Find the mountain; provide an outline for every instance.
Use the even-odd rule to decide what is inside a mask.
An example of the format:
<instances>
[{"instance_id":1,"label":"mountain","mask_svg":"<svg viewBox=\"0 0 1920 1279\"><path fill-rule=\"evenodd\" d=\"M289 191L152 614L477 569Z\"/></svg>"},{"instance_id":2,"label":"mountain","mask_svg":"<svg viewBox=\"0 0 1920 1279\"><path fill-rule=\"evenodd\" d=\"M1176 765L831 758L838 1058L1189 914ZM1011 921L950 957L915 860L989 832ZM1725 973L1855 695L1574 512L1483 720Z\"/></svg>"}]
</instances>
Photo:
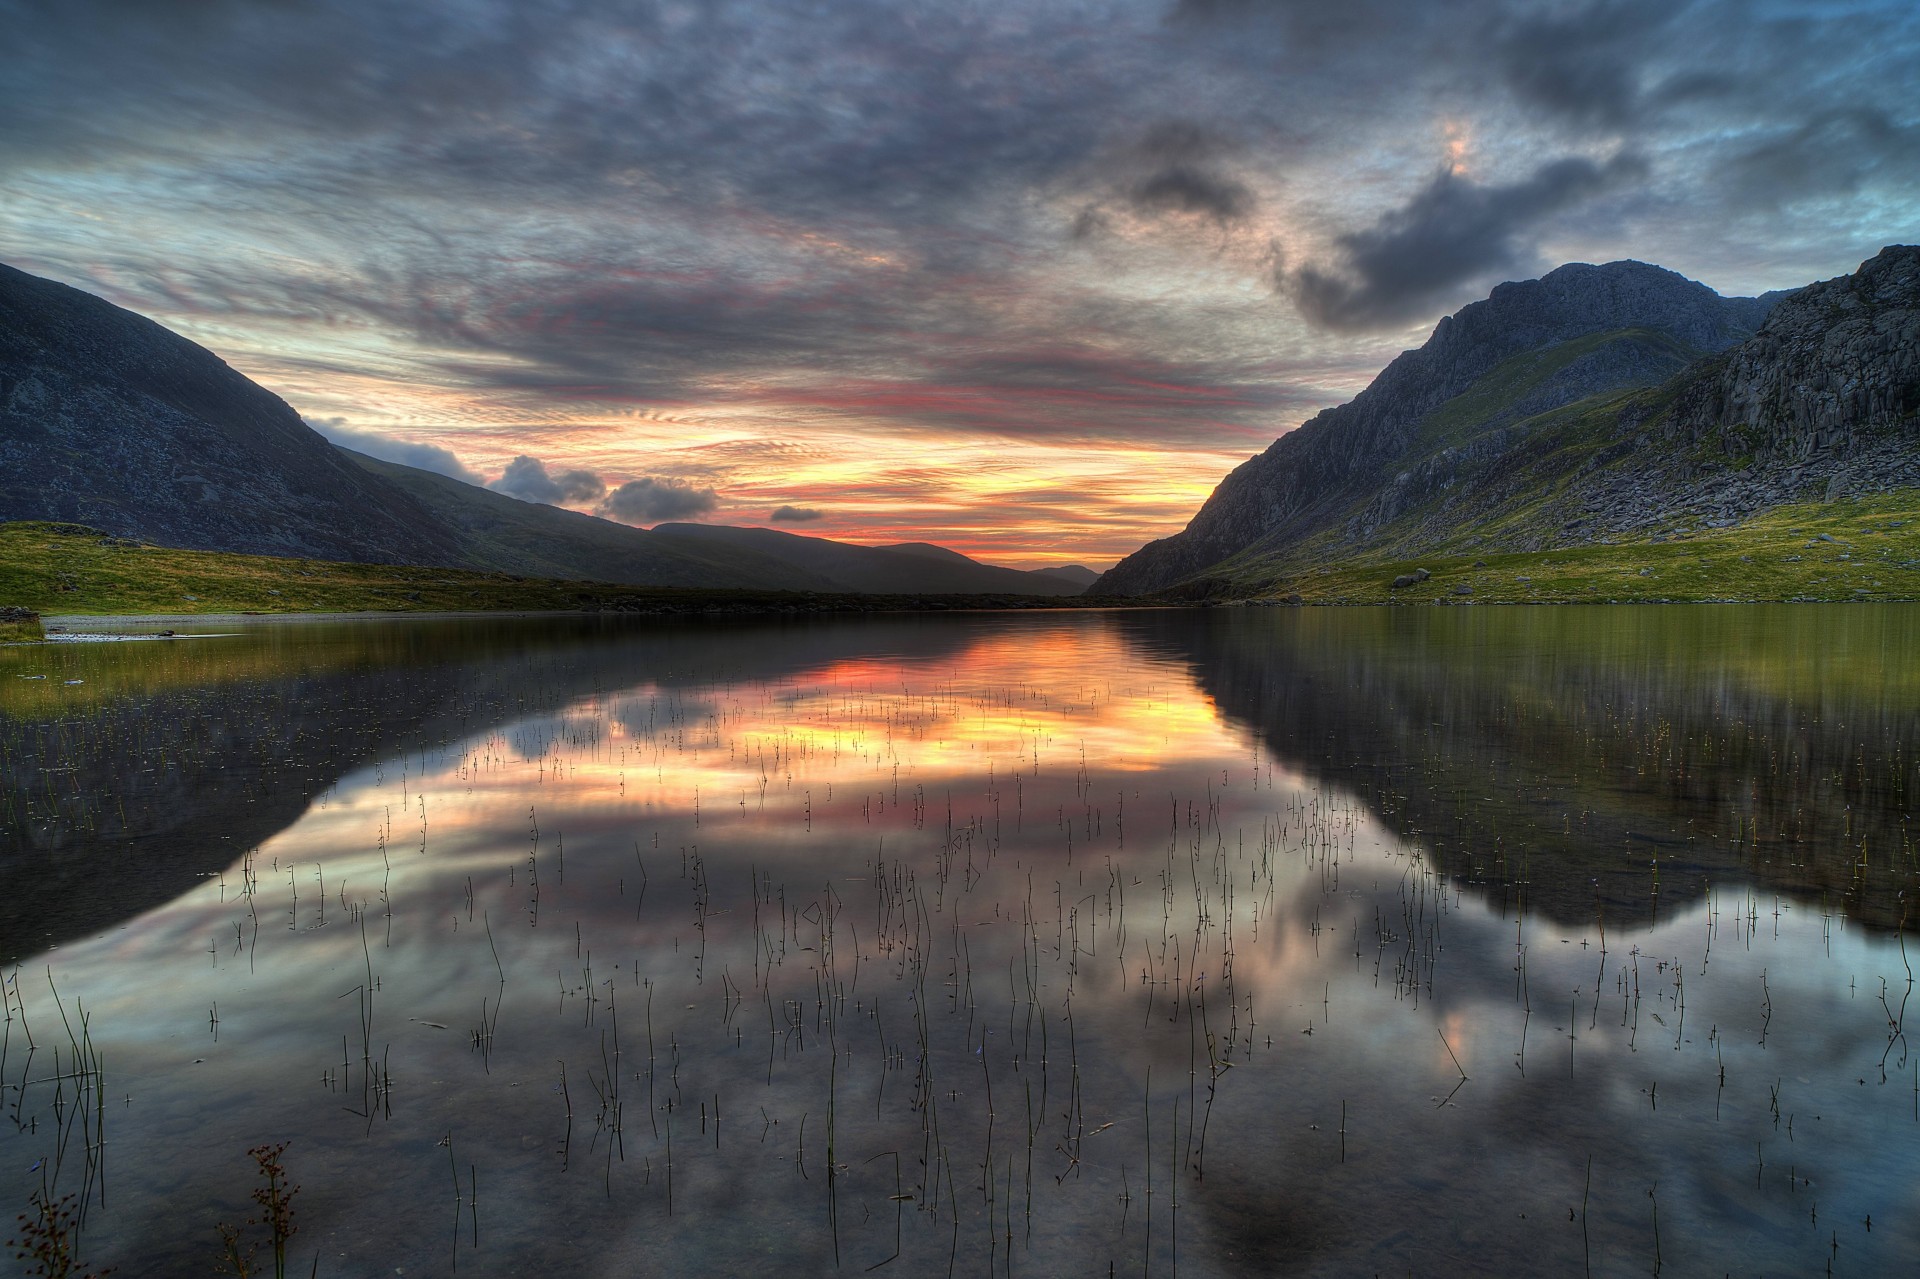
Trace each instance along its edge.
<instances>
[{"instance_id":1,"label":"mountain","mask_svg":"<svg viewBox=\"0 0 1920 1279\"><path fill-rule=\"evenodd\" d=\"M1244 586L1303 563L1420 552L1440 544L1535 549L1597 535L1620 524L1594 473L1622 463L1663 410L1639 393L1668 384L1753 337L1790 295L1730 299L1659 266L1624 262L1565 265L1538 280L1506 284L1440 322L1425 345L1398 356L1354 401L1322 412L1228 475L1181 534L1144 546L1099 578L1095 591L1130 595L1175 587L1206 594L1222 580ZM1656 520L1677 495L1663 487L1632 507L1639 517ZM1532 509L1550 497L1558 502L1551 514Z\"/></svg>"},{"instance_id":2,"label":"mountain","mask_svg":"<svg viewBox=\"0 0 1920 1279\"><path fill-rule=\"evenodd\" d=\"M633 585L803 590L848 590L779 558L762 555L746 545L701 545L665 538L649 531L554 506L517 499L435 473L342 450L362 468L400 488L450 532L460 557L457 566L479 567L527 576L581 579Z\"/></svg>"},{"instance_id":3,"label":"mountain","mask_svg":"<svg viewBox=\"0 0 1920 1279\"><path fill-rule=\"evenodd\" d=\"M1073 564L1043 569L1038 571L1077 583L1083 588L1090 586L1101 576L1098 572L1079 564Z\"/></svg>"},{"instance_id":4,"label":"mountain","mask_svg":"<svg viewBox=\"0 0 1920 1279\"><path fill-rule=\"evenodd\" d=\"M151 321L78 290L0 265L0 517L72 521L183 548L392 563L457 564L457 546L447 530L402 491L369 474L302 422L289 406L193 343Z\"/></svg>"},{"instance_id":5,"label":"mountain","mask_svg":"<svg viewBox=\"0 0 1920 1279\"><path fill-rule=\"evenodd\" d=\"M1060 594L1059 584L1065 582L1073 587L1072 593L1080 593L1098 577L1097 573L1078 565L1032 570L1006 570L1023 573L1031 581L1045 587L1037 593ZM979 562L951 549L924 542L914 542L879 547L875 549L936 559L951 564L981 566Z\"/></svg>"},{"instance_id":6,"label":"mountain","mask_svg":"<svg viewBox=\"0 0 1920 1279\"><path fill-rule=\"evenodd\" d=\"M653 536L686 553L745 553L790 564L795 572L829 584L821 589L876 593L1013 593L1062 596L1082 594L1084 585L1052 574L983 564L950 549L924 543L871 547L802 536L771 529L682 523L657 524Z\"/></svg>"},{"instance_id":7,"label":"mountain","mask_svg":"<svg viewBox=\"0 0 1920 1279\"><path fill-rule=\"evenodd\" d=\"M927 543L871 548L765 530L673 525L650 531L489 491L431 472L378 460L338 447L307 426L289 405L186 338L93 295L0 265L0 521L46 520L92 526L112 534L182 549L239 552L337 561L447 567L645 586L871 592L1079 594L1086 583L1073 577L995 567Z\"/></svg>"}]
</instances>

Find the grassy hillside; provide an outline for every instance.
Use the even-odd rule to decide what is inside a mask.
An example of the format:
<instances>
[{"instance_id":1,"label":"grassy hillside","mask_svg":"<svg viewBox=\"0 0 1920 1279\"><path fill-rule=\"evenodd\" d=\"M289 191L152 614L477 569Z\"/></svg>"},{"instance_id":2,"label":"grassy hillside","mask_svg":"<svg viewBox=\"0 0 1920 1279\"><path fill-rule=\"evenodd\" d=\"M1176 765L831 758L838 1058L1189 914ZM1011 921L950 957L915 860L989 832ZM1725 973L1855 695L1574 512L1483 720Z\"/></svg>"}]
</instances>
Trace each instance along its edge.
<instances>
[{"instance_id":1,"label":"grassy hillside","mask_svg":"<svg viewBox=\"0 0 1920 1279\"><path fill-rule=\"evenodd\" d=\"M116 615L167 614L605 610L635 612L775 611L875 611L909 608L1012 608L1036 606L1036 598L1017 595L924 596L632 587L602 582L548 579L437 568L354 564L160 548L118 539L81 525L38 522L0 523L0 606L22 606L46 614ZM1077 598L1048 603L1069 607L1085 602Z\"/></svg>"},{"instance_id":2,"label":"grassy hillside","mask_svg":"<svg viewBox=\"0 0 1920 1279\"><path fill-rule=\"evenodd\" d=\"M1495 366L1461 394L1443 404L1421 422L1416 450L1407 460L1415 463L1441 448L1463 446L1488 429L1489 424L1517 416L1512 410L1536 395L1558 375L1579 361L1606 354L1616 354L1622 363L1640 370L1642 379L1679 373L1702 353L1658 331L1637 328L1601 332L1516 355Z\"/></svg>"},{"instance_id":3,"label":"grassy hillside","mask_svg":"<svg viewBox=\"0 0 1920 1279\"><path fill-rule=\"evenodd\" d=\"M604 582L692 588L713 584L760 590L832 590L832 583L796 570L795 566L745 547L675 543L648 531L545 504L519 500L437 474L341 450L363 469L395 484L449 528L458 539L463 563L529 577L568 579L579 573Z\"/></svg>"},{"instance_id":4,"label":"grassy hillside","mask_svg":"<svg viewBox=\"0 0 1920 1279\"><path fill-rule=\"evenodd\" d=\"M1450 550L1419 557L1352 555L1316 565L1296 564L1279 569L1252 556L1229 563L1181 594L1205 598L1282 598L1296 594L1307 603L1568 603L1753 600L1906 600L1920 598L1920 489L1904 489L1868 498L1783 505L1728 528L1678 527L1653 537L1553 550L1499 553ZM1395 589L1391 582L1424 568L1428 579Z\"/></svg>"}]
</instances>

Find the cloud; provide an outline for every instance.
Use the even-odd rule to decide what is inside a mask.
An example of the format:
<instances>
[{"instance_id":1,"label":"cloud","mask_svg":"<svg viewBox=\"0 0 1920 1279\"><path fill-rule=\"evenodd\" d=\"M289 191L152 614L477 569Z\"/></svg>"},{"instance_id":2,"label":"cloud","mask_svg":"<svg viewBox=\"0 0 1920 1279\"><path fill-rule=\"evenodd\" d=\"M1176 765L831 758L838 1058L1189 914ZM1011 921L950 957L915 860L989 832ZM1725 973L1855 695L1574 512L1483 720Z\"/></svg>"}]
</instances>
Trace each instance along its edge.
<instances>
[{"instance_id":1,"label":"cloud","mask_svg":"<svg viewBox=\"0 0 1920 1279\"><path fill-rule=\"evenodd\" d=\"M1223 228L1246 222L1258 209L1259 201L1251 187L1231 170L1230 159L1236 149L1215 132L1190 121L1173 120L1161 122L1093 163L1091 182L1099 193L1076 212L1068 228L1073 239L1082 240L1112 230L1118 217L1160 220L1190 215Z\"/></svg>"},{"instance_id":2,"label":"cloud","mask_svg":"<svg viewBox=\"0 0 1920 1279\"><path fill-rule=\"evenodd\" d=\"M486 486L493 490L525 501L555 505L577 504L598 500L607 492L605 483L593 472L576 469L549 474L543 462L533 456L519 455L508 464L501 476Z\"/></svg>"},{"instance_id":3,"label":"cloud","mask_svg":"<svg viewBox=\"0 0 1920 1279\"><path fill-rule=\"evenodd\" d=\"M349 426L344 418L335 417L323 419L304 418L308 425L337 445L375 458L440 474L474 485L483 485L483 477L465 466L454 452L444 447L399 439L388 434Z\"/></svg>"},{"instance_id":4,"label":"cloud","mask_svg":"<svg viewBox=\"0 0 1920 1279\"><path fill-rule=\"evenodd\" d=\"M1338 236L1341 264L1335 272L1307 265L1277 279L1309 322L1330 329L1350 332L1419 320L1455 301L1464 285L1480 285L1531 265L1531 235L1552 215L1646 174L1645 162L1624 154L1602 165L1580 157L1548 162L1523 181L1507 185L1482 185L1447 168L1439 172L1407 204L1382 216L1372 228Z\"/></svg>"},{"instance_id":5,"label":"cloud","mask_svg":"<svg viewBox=\"0 0 1920 1279\"><path fill-rule=\"evenodd\" d=\"M602 517L636 525L700 517L716 509L719 499L712 488L698 488L682 480L662 477L642 477L622 484L607 494L594 513Z\"/></svg>"},{"instance_id":6,"label":"cloud","mask_svg":"<svg viewBox=\"0 0 1920 1279\"><path fill-rule=\"evenodd\" d=\"M1217 134L1190 121L1169 121L1149 129L1134 151L1133 161L1141 170L1125 194L1134 207L1144 211L1200 214L1222 224L1242 221L1254 211L1257 201L1248 186L1225 171L1225 160L1231 149Z\"/></svg>"},{"instance_id":7,"label":"cloud","mask_svg":"<svg viewBox=\"0 0 1920 1279\"><path fill-rule=\"evenodd\" d=\"M1878 108L1851 107L1823 111L1797 126L1777 130L1726 161L1723 170L1743 199L1771 207L1855 192L1875 178L1908 185L1920 177L1920 124L1900 123Z\"/></svg>"},{"instance_id":8,"label":"cloud","mask_svg":"<svg viewBox=\"0 0 1920 1279\"><path fill-rule=\"evenodd\" d=\"M1598 0L1583 7L1497 18L1494 41L1498 60L1509 87L1522 102L1584 127L1615 128L1634 122L1660 101L1710 92L1723 83L1717 78L1681 77L1661 85L1650 83L1645 67L1669 43L1666 29L1690 7L1684 0Z\"/></svg>"},{"instance_id":9,"label":"cloud","mask_svg":"<svg viewBox=\"0 0 1920 1279\"><path fill-rule=\"evenodd\" d=\"M823 518L823 512L817 509L783 505L776 508L770 513L769 520L776 523L796 523L817 521Z\"/></svg>"},{"instance_id":10,"label":"cloud","mask_svg":"<svg viewBox=\"0 0 1920 1279\"><path fill-rule=\"evenodd\" d=\"M853 0L809 7L761 0L452 0L448 3L0 0L8 38L0 43L0 256L152 316L319 413L433 425L432 439L529 458L500 487L586 510L606 496L565 466L716 487L763 515L778 502L824 505L836 530L865 515L832 484L799 486L781 456L666 457L715 435L771 435L865 455L850 436L929 454L943 443L998 445L1036 488L1097 467L1106 448L1198 459L1243 454L1362 385L1401 342L1355 332L1434 318L1505 275L1537 271L1542 244L1570 256L1646 258L1745 292L1848 270L1864 248L1911 235L1920 179L1907 149L1920 99L1920 12L1907 0L1805 6L1740 0L1646 0L1099 0L1094 4ZM1142 541L1179 523L1129 499L1115 507ZM1434 181L1431 166L1445 137L1471 141L1466 169ZM978 498L963 486L901 518L936 522ZM1658 170L1630 198L1615 152L1654 158ZM1164 497L1173 467L1131 481ZM1037 518L1011 499L991 514L1017 524Z\"/></svg>"}]
</instances>

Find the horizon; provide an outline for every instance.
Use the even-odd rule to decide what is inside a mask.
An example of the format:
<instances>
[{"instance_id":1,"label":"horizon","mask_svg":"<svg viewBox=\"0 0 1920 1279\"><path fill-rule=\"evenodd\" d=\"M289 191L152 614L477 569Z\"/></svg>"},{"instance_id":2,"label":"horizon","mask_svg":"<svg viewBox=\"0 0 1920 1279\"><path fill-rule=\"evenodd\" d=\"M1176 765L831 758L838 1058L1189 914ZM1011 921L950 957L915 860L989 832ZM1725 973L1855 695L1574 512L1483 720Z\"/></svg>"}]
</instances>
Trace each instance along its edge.
<instances>
[{"instance_id":1,"label":"horizon","mask_svg":"<svg viewBox=\"0 0 1920 1279\"><path fill-rule=\"evenodd\" d=\"M1644 261L1740 297L1839 276L1920 226L1920 15L1898 4L1523 4L1484 0L1443 13L1376 2L1267 5L1254 0L933 6L862 3L806 15L776 4L572 6L463 3L393 13L359 1L265 12L192 4L124 8L101 0L18 14L12 52L0 54L0 105L20 126L1 139L0 261L102 296L203 344L344 446L639 526L694 518L877 546L922 540L1009 567L1102 567L1182 527L1226 472L1323 408L1349 400L1394 356L1495 285L1575 262Z\"/></svg>"}]
</instances>

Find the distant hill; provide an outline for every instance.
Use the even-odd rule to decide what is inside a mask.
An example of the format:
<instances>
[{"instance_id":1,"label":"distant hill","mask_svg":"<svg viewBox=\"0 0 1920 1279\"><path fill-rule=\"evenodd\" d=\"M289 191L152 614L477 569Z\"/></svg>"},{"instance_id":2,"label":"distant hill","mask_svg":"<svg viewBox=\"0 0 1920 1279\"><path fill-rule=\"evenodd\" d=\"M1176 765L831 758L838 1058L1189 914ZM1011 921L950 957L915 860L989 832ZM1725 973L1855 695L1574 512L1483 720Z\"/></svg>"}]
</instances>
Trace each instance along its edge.
<instances>
[{"instance_id":1,"label":"distant hill","mask_svg":"<svg viewBox=\"0 0 1920 1279\"><path fill-rule=\"evenodd\" d=\"M1865 265L1859 279L1908 282L1866 285L1871 303L1844 279L1793 293L1729 299L1670 271L1638 262L1564 266L1535 281L1505 285L1441 322L1423 347L1400 355L1352 402L1324 411L1227 476L1181 534L1145 546L1102 576L1095 589L1106 593L1246 593L1312 568L1429 554L1544 550L1654 532L1664 525L1735 520L1834 480L1871 489L1915 482L1868 460L1889 455L1868 437L1913 413L1911 292L1916 250L1895 247ZM1824 432L1810 432L1798 421L1823 397L1846 400L1842 379L1857 376L1882 389L1883 402L1822 413ZM1719 387L1731 367L1747 368L1746 384L1771 387L1772 403ZM1869 333L1842 341L1845 357L1818 356L1834 326L1863 325ZM1788 350L1814 382L1789 392ZM1721 422L1737 398L1738 430Z\"/></svg>"},{"instance_id":2,"label":"distant hill","mask_svg":"<svg viewBox=\"0 0 1920 1279\"><path fill-rule=\"evenodd\" d=\"M1032 583L1038 594L1079 593L1099 575L1078 565L1034 570L1004 570L1021 573ZM954 565L968 565L978 567L991 567L951 549L925 542L912 542L878 547L873 549L935 559ZM1068 583L1075 588L1071 593L1058 590L1058 583Z\"/></svg>"},{"instance_id":3,"label":"distant hill","mask_svg":"<svg viewBox=\"0 0 1920 1279\"><path fill-rule=\"evenodd\" d=\"M1080 564L1046 568L1037 571L1077 583L1084 588L1090 586L1102 575L1097 572Z\"/></svg>"},{"instance_id":4,"label":"distant hill","mask_svg":"<svg viewBox=\"0 0 1920 1279\"><path fill-rule=\"evenodd\" d=\"M365 563L435 566L641 586L841 592L1078 594L1086 584L1074 577L995 567L928 543L877 549L759 529L672 525L649 531L488 491L439 474L375 459L338 447L307 426L288 404L226 365L214 354L152 321L76 289L0 265L0 521L62 521L168 547Z\"/></svg>"},{"instance_id":5,"label":"distant hill","mask_svg":"<svg viewBox=\"0 0 1920 1279\"><path fill-rule=\"evenodd\" d=\"M547 578L573 578L636 585L802 590L844 589L787 561L762 555L745 545L699 545L554 506L517 499L439 474L340 450L367 471L399 487L450 531L460 556L459 565Z\"/></svg>"},{"instance_id":6,"label":"distant hill","mask_svg":"<svg viewBox=\"0 0 1920 1279\"><path fill-rule=\"evenodd\" d=\"M1084 587L1069 578L984 564L951 550L923 543L870 547L796 535L773 529L678 523L656 525L652 535L689 554L745 552L790 564L795 571L832 584L827 589L888 593L962 593L1007 592L1058 596L1082 594Z\"/></svg>"}]
</instances>

